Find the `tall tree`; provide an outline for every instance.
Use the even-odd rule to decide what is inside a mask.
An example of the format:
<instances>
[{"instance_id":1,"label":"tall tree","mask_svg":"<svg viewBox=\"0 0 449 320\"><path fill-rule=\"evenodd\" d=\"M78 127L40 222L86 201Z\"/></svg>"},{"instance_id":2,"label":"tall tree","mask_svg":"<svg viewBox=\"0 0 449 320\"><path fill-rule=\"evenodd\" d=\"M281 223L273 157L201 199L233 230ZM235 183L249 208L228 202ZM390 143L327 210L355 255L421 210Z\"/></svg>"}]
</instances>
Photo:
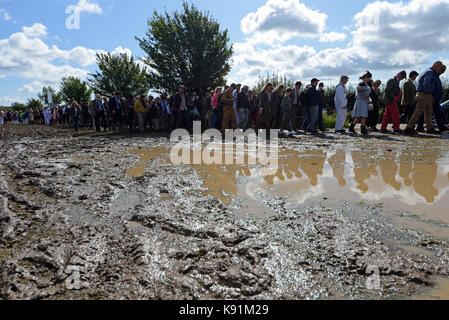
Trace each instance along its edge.
<instances>
[{"instance_id":1,"label":"tall tree","mask_svg":"<svg viewBox=\"0 0 449 320\"><path fill-rule=\"evenodd\" d=\"M26 108L29 109L40 109L44 108L44 106L41 100L32 98L34 99L29 99L26 104Z\"/></svg>"},{"instance_id":2,"label":"tall tree","mask_svg":"<svg viewBox=\"0 0 449 320\"><path fill-rule=\"evenodd\" d=\"M60 91L61 97L66 103L70 103L76 101L79 103L85 102L89 102L91 97L92 91L88 86L86 82L80 80L80 79L70 76L71 77L66 77L62 79L60 86Z\"/></svg>"},{"instance_id":3,"label":"tall tree","mask_svg":"<svg viewBox=\"0 0 449 320\"><path fill-rule=\"evenodd\" d=\"M62 103L62 99L60 93L56 92L56 90L49 86L47 87L43 87L42 91L39 95L38 93L38 98L46 105L48 105L48 93L49 91L52 97L54 107L55 106L59 105Z\"/></svg>"},{"instance_id":4,"label":"tall tree","mask_svg":"<svg viewBox=\"0 0 449 320\"><path fill-rule=\"evenodd\" d=\"M112 96L118 91L122 93L125 97L129 98L148 93L149 89L149 78L146 67L141 67L138 62L135 61L133 57L126 54L112 55L110 52L105 54L97 54L97 63L100 70L93 74L90 74L91 78L88 79L91 87L95 93L100 93L104 95Z\"/></svg>"},{"instance_id":5,"label":"tall tree","mask_svg":"<svg viewBox=\"0 0 449 320\"><path fill-rule=\"evenodd\" d=\"M147 54L143 61L150 67L150 78L152 87L159 91L171 91L176 90L179 84L184 84L188 89L197 91L201 93L205 92L210 88L214 88L225 84L225 78L230 70L230 62L233 52L227 30L220 31L220 25L206 12L200 12L194 4L190 6L184 1L183 12L175 11L172 15L167 12L160 14L154 10L153 17L148 20L148 28L145 39L136 38L140 46Z\"/></svg>"}]
</instances>

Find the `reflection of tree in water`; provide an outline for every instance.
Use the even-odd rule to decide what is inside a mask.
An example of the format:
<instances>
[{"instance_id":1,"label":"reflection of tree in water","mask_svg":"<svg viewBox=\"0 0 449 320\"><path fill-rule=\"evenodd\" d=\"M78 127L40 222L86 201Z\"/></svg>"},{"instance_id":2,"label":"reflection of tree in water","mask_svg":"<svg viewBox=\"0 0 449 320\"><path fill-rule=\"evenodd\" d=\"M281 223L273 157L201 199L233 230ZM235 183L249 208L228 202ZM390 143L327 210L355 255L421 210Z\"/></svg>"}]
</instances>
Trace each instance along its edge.
<instances>
[{"instance_id":1,"label":"reflection of tree in water","mask_svg":"<svg viewBox=\"0 0 449 320\"><path fill-rule=\"evenodd\" d=\"M346 186L346 180L344 176L345 170L346 156L346 152L341 150L334 155L335 156L330 157L328 161L333 170L333 174L334 176L338 181L340 187L342 187Z\"/></svg>"},{"instance_id":2,"label":"reflection of tree in water","mask_svg":"<svg viewBox=\"0 0 449 320\"><path fill-rule=\"evenodd\" d=\"M351 154L354 164L354 171L355 181L358 183L357 188L365 194L369 189L365 181L370 179L372 175L373 176L378 176L377 165L375 164L370 164L370 157L377 155L377 152L362 152L358 151L356 152L352 152Z\"/></svg>"}]
</instances>

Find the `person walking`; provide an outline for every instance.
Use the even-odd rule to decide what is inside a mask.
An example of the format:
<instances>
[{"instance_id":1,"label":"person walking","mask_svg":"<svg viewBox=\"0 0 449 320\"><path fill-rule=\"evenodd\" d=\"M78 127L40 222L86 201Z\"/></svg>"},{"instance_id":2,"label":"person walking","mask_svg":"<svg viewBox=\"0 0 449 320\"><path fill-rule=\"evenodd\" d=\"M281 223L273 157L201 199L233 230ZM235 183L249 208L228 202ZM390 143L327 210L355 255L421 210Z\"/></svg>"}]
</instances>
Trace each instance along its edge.
<instances>
[{"instance_id":1,"label":"person walking","mask_svg":"<svg viewBox=\"0 0 449 320\"><path fill-rule=\"evenodd\" d=\"M433 105L433 112L435 119L436 123L440 133L446 132L449 131L449 129L444 123L443 115L441 109L441 101L443 97L443 88L442 83L440 78L442 74L444 74L446 70L446 66L443 66L442 70L441 68L441 73L439 73L436 82L435 89L433 93L434 102ZM423 127L424 120L423 116L421 116L420 120L420 124L422 121L422 125Z\"/></svg>"},{"instance_id":2,"label":"person walking","mask_svg":"<svg viewBox=\"0 0 449 320\"><path fill-rule=\"evenodd\" d=\"M425 115L426 129L428 134L437 134L438 132L433 128L432 121L433 106L434 100L433 96L438 76L443 73L444 65L441 61L436 61L432 67L423 72L419 78L418 82L416 99L416 108L405 130L406 134L416 134L415 127L416 122L424 112Z\"/></svg>"},{"instance_id":3,"label":"person walking","mask_svg":"<svg viewBox=\"0 0 449 320\"><path fill-rule=\"evenodd\" d=\"M90 102L89 107L89 111L95 122L96 131L99 132L101 131L101 125L103 125L104 131L107 131L107 125L105 115L105 108L102 102L101 98L101 94L96 94L96 98Z\"/></svg>"},{"instance_id":4,"label":"person walking","mask_svg":"<svg viewBox=\"0 0 449 320\"><path fill-rule=\"evenodd\" d=\"M73 119L74 126L74 130L77 131L79 130L79 121L81 117L82 111L77 102L75 101L73 102L72 102L70 110L71 114L71 118Z\"/></svg>"},{"instance_id":5,"label":"person walking","mask_svg":"<svg viewBox=\"0 0 449 320\"><path fill-rule=\"evenodd\" d=\"M319 115L320 93L317 89L320 80L316 78L315 78L311 80L311 85L307 90L307 98L309 114L310 122L308 129L311 134L318 134L317 127L319 119Z\"/></svg>"},{"instance_id":6,"label":"person walking","mask_svg":"<svg viewBox=\"0 0 449 320\"><path fill-rule=\"evenodd\" d=\"M233 93L236 88L235 84L233 84L226 90L225 90L221 98L221 101L223 109L223 120L221 130L224 137L226 130L226 128L227 130L229 125L231 122L232 129L235 130L238 128L236 115L234 109L234 97Z\"/></svg>"},{"instance_id":7,"label":"person walking","mask_svg":"<svg viewBox=\"0 0 449 320\"><path fill-rule=\"evenodd\" d=\"M273 120L272 111L272 96L273 86L271 83L267 83L262 89L259 96L259 103L258 107L259 111L259 122L260 126L269 131L271 128L272 118Z\"/></svg>"},{"instance_id":8,"label":"person walking","mask_svg":"<svg viewBox=\"0 0 449 320\"><path fill-rule=\"evenodd\" d=\"M109 99L108 106L109 112L111 119L111 129L115 132L119 132L117 131L121 128L122 114L122 109L121 98L120 100L121 93L119 92L115 92L115 95Z\"/></svg>"},{"instance_id":9,"label":"person walking","mask_svg":"<svg viewBox=\"0 0 449 320\"><path fill-rule=\"evenodd\" d=\"M50 125L51 116L51 112L49 108L45 108L43 112L44 116L45 125Z\"/></svg>"},{"instance_id":10,"label":"person walking","mask_svg":"<svg viewBox=\"0 0 449 320\"><path fill-rule=\"evenodd\" d=\"M295 118L293 110L292 100L291 97L293 93L293 89L291 88L287 88L286 93L283 98L282 103L282 113L283 117L282 126L283 129L288 132L289 135L295 135L296 133L294 130L294 122Z\"/></svg>"},{"instance_id":11,"label":"person walking","mask_svg":"<svg viewBox=\"0 0 449 320\"><path fill-rule=\"evenodd\" d=\"M324 124L323 121L323 111L328 108L328 102L326 96L325 97L324 83L320 83L318 87L319 97L319 113L318 126L321 132L324 132L325 130Z\"/></svg>"},{"instance_id":12,"label":"person walking","mask_svg":"<svg viewBox=\"0 0 449 320\"><path fill-rule=\"evenodd\" d=\"M303 120L303 112L301 109L300 95L301 95L302 82L301 81L297 81L293 90L291 97L294 116L294 125L293 130L298 132L297 127L297 123L300 123L302 126Z\"/></svg>"},{"instance_id":13,"label":"person walking","mask_svg":"<svg viewBox=\"0 0 449 320\"><path fill-rule=\"evenodd\" d=\"M212 97L212 117L210 127L216 129L218 129L219 128L218 123L218 117L219 119L218 111L218 107L219 97L222 91L222 89L221 87L217 87L213 96Z\"/></svg>"},{"instance_id":14,"label":"person walking","mask_svg":"<svg viewBox=\"0 0 449 320\"><path fill-rule=\"evenodd\" d=\"M242 90L239 94L237 104L237 108L239 115L240 122L239 125L241 129L245 131L248 127L249 118L250 114L250 103L249 88L248 86L243 86Z\"/></svg>"},{"instance_id":15,"label":"person walking","mask_svg":"<svg viewBox=\"0 0 449 320\"><path fill-rule=\"evenodd\" d=\"M279 84L273 91L271 99L272 99L271 103L272 111L272 121L271 128L274 129L280 129L281 124L281 108L283 97L284 86L283 84Z\"/></svg>"},{"instance_id":16,"label":"person walking","mask_svg":"<svg viewBox=\"0 0 449 320\"><path fill-rule=\"evenodd\" d=\"M134 106L134 110L137 115L139 127L140 132L143 132L145 129L145 125L146 115L148 110L146 106L145 95L141 95L139 99L135 102Z\"/></svg>"},{"instance_id":17,"label":"person walking","mask_svg":"<svg viewBox=\"0 0 449 320\"><path fill-rule=\"evenodd\" d=\"M347 105L348 101L345 87L348 81L349 81L349 77L343 74L340 79L340 83L336 86L335 93L334 102L337 114L336 119L336 125L335 132L345 134L344 126L346 122L347 116Z\"/></svg>"},{"instance_id":18,"label":"person walking","mask_svg":"<svg viewBox=\"0 0 449 320\"><path fill-rule=\"evenodd\" d=\"M241 89L242 84L237 84L233 93L234 103L234 105L233 105L235 117L236 117L237 124L238 128L240 124L240 119L238 109L237 107L238 103L239 96Z\"/></svg>"},{"instance_id":19,"label":"person walking","mask_svg":"<svg viewBox=\"0 0 449 320\"><path fill-rule=\"evenodd\" d=\"M407 77L406 71L402 71L387 82L384 94L383 101L385 105L385 112L382 123L381 132L384 133L388 133L387 128L390 118L393 122L393 127L394 133L399 134L403 132L400 129L400 116L398 104L401 98L400 82Z\"/></svg>"},{"instance_id":20,"label":"person walking","mask_svg":"<svg viewBox=\"0 0 449 320\"><path fill-rule=\"evenodd\" d=\"M418 72L414 71L413 71L409 74L409 78L404 82L402 92L402 103L401 103L404 109L404 114L405 114L407 118L407 123L411 118L415 110L415 105L416 105L415 101L416 95L416 86L415 82L418 76L419 76Z\"/></svg>"},{"instance_id":21,"label":"person walking","mask_svg":"<svg viewBox=\"0 0 449 320\"><path fill-rule=\"evenodd\" d=\"M258 125L257 124L259 112L258 107L258 97L255 89L251 91L250 96L250 109L251 127L252 129L257 130Z\"/></svg>"},{"instance_id":22,"label":"person walking","mask_svg":"<svg viewBox=\"0 0 449 320\"><path fill-rule=\"evenodd\" d=\"M365 135L369 134L366 128L366 121L368 117L369 105L368 107L369 102L369 98L371 93L371 89L369 85L371 78L371 73L368 72L361 77L360 78L361 81L357 88L357 93L356 100L352 114L354 120L349 129L350 133L355 133L355 127L359 122L361 125L361 134Z\"/></svg>"},{"instance_id":23,"label":"person walking","mask_svg":"<svg viewBox=\"0 0 449 320\"><path fill-rule=\"evenodd\" d=\"M372 105L372 109L370 109L368 113L368 117L366 125L368 128L370 132L378 132L377 126L379 122L379 111L380 91L380 87L382 83L379 79L373 82L371 79L370 84L371 92L370 97Z\"/></svg>"},{"instance_id":24,"label":"person walking","mask_svg":"<svg viewBox=\"0 0 449 320\"><path fill-rule=\"evenodd\" d=\"M191 123L190 115L188 109L188 103L187 98L185 94L185 88L182 84L178 87L178 91L175 95L173 99L174 109L176 110L177 114L177 126L178 128L182 128L190 131L191 129L190 125Z\"/></svg>"}]
</instances>

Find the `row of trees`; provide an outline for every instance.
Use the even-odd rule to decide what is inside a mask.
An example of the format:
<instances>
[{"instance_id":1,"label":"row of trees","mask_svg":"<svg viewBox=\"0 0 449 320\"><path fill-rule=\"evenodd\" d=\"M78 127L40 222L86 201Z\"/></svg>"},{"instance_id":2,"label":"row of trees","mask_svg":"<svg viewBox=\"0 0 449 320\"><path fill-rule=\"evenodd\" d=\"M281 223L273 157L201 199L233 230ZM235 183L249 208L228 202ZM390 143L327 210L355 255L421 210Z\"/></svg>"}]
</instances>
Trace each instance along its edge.
<instances>
[{"instance_id":1,"label":"row of trees","mask_svg":"<svg viewBox=\"0 0 449 320\"><path fill-rule=\"evenodd\" d=\"M226 83L225 77L231 69L230 62L233 52L227 30L221 31L219 23L211 17L208 12L202 12L194 5L189 5L185 2L181 11L159 13L154 11L153 16L148 21L148 28L145 38L135 37L146 56L142 60L146 66L126 54L112 55L111 53L97 54L98 71L90 75L86 82L70 76L63 78L58 91L50 87L44 87L38 97L29 100L26 104L14 103L13 107L17 110L23 110L27 108L41 108L48 103L48 94L51 94L54 106L66 103L88 101L93 93L99 93L105 96L112 96L116 91L120 91L125 97L129 98L148 93L150 88L157 92L172 92L176 90L178 85L182 83L190 90L194 90L200 94Z\"/></svg>"},{"instance_id":2,"label":"row of trees","mask_svg":"<svg viewBox=\"0 0 449 320\"><path fill-rule=\"evenodd\" d=\"M228 30L221 30L218 22L207 12L200 11L195 5L184 2L182 11L176 11L172 13L154 11L153 15L147 22L147 32L144 38L135 37L140 47L146 55L141 60L145 65L126 54L111 55L111 53L97 54L98 71L89 75L87 81L71 77L63 78L57 91L51 87L44 87L38 97L29 100L26 104L14 103L13 107L20 111L26 108L40 108L48 104L48 94L51 94L54 106L65 103L89 101L93 93L99 93L105 96L112 96L116 91L120 91L124 97L129 98L148 93L150 88L159 93L176 91L179 84L184 84L188 90L194 90L201 95L218 86L226 85L226 77L230 71L233 49L229 39ZM275 73L264 77L260 77L256 85L256 89L260 89L268 82L272 82L275 86L282 82L285 86L293 87L295 80ZM349 86L348 91L349 105L353 105L355 101L355 89ZM333 84L326 91L326 95L331 103L334 93ZM444 91L444 99L449 99L449 83L445 82Z\"/></svg>"}]
</instances>

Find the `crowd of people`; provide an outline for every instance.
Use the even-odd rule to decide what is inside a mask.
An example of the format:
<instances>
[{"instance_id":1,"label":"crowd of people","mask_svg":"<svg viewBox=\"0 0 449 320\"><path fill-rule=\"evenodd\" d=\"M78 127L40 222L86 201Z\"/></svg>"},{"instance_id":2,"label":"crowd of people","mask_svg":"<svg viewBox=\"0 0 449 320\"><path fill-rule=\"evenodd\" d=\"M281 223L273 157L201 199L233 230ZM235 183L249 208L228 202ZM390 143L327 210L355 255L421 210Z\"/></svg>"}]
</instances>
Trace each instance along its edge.
<instances>
[{"instance_id":1,"label":"crowd of people","mask_svg":"<svg viewBox=\"0 0 449 320\"><path fill-rule=\"evenodd\" d=\"M195 92L187 93L184 86L180 85L177 92L171 95L163 94L159 97L141 95L131 99L123 97L119 91L109 98L96 94L94 100L79 103L75 101L69 105L33 110L27 110L23 113L0 110L0 125L9 122L13 124L57 124L73 127L76 131L81 127L107 131L132 130L138 129L168 132L180 128L192 131L194 121L201 121L203 130L214 128L220 130L224 133L226 129L279 129L283 134L292 135L301 133L315 134L326 130L323 121L323 110L330 110L329 100L325 95L324 83L315 77L304 89L301 81L297 81L294 87L286 87L282 84L275 87L269 82L258 92L240 84L219 87L201 97ZM449 131L443 120L440 104L443 94L440 76L446 71L446 67L442 62L438 61L420 75L414 70L407 76L406 71L402 71L388 81L382 95L380 88L383 83L379 80L374 81L372 74L368 71L360 77L360 82L356 89L356 99L352 114L353 121L349 127L349 132L355 133L355 127L360 123L362 135L366 135L372 132L413 134L424 131L424 123L428 134L436 134ZM335 95L332 102L336 112L335 133L345 134L348 113L347 84L350 77L343 75L335 89ZM401 131L399 104L401 104L408 124L405 131ZM384 106L384 113L380 130L378 129L381 108ZM393 123L393 131L387 131L390 119ZM433 117L438 127L438 132L433 126Z\"/></svg>"}]
</instances>

